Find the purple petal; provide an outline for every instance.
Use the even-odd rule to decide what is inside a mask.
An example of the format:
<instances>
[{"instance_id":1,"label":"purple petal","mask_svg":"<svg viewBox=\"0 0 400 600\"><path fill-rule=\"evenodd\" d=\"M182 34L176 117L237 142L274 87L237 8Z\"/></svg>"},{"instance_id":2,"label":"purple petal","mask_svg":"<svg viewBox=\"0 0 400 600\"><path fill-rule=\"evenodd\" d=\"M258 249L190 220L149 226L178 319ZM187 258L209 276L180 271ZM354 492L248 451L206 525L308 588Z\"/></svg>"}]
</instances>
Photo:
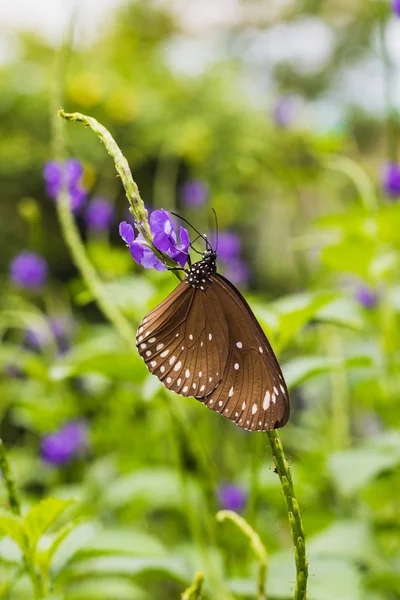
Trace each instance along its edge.
<instances>
[{"instance_id":1,"label":"purple petal","mask_svg":"<svg viewBox=\"0 0 400 600\"><path fill-rule=\"evenodd\" d=\"M143 257L141 263L144 268L153 268L159 271L166 271L166 265L157 257L155 255L151 248L147 247L143 247Z\"/></svg>"},{"instance_id":2,"label":"purple petal","mask_svg":"<svg viewBox=\"0 0 400 600\"><path fill-rule=\"evenodd\" d=\"M179 233L180 243L177 247L178 250L182 251L187 253L189 249L190 243L190 239L189 234L186 228L182 226L181 225Z\"/></svg>"},{"instance_id":3,"label":"purple petal","mask_svg":"<svg viewBox=\"0 0 400 600\"><path fill-rule=\"evenodd\" d=\"M174 249L174 245L171 240L171 237L164 233L158 233L154 235L153 242L154 246L159 250L163 252L173 251Z\"/></svg>"},{"instance_id":4,"label":"purple petal","mask_svg":"<svg viewBox=\"0 0 400 600\"><path fill-rule=\"evenodd\" d=\"M174 226L171 218L167 211L160 209L161 210L156 210L151 213L149 221L150 223L150 228L153 234L162 233L169 235L174 231Z\"/></svg>"},{"instance_id":5,"label":"purple petal","mask_svg":"<svg viewBox=\"0 0 400 600\"><path fill-rule=\"evenodd\" d=\"M122 238L128 246L133 243L134 239L134 231L132 225L131 225L125 221L124 221L120 223L119 228L119 233Z\"/></svg>"},{"instance_id":6,"label":"purple petal","mask_svg":"<svg viewBox=\"0 0 400 600\"><path fill-rule=\"evenodd\" d=\"M130 252L132 256L137 264L142 264L142 262L144 254L144 249L143 245L136 241L133 241L129 246Z\"/></svg>"},{"instance_id":7,"label":"purple petal","mask_svg":"<svg viewBox=\"0 0 400 600\"><path fill-rule=\"evenodd\" d=\"M192 180L186 182L181 189L181 196L183 203L189 206L202 206L206 202L208 195L208 187L203 181L199 180Z\"/></svg>"}]
</instances>

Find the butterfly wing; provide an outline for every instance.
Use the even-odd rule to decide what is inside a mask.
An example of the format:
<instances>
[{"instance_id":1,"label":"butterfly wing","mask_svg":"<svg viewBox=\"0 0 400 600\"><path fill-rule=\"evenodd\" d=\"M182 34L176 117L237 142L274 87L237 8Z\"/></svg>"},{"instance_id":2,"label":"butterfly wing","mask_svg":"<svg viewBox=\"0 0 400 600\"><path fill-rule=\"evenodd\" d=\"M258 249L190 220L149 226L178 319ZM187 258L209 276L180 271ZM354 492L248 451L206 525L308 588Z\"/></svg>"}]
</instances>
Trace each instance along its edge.
<instances>
[{"instance_id":1,"label":"butterfly wing","mask_svg":"<svg viewBox=\"0 0 400 600\"><path fill-rule=\"evenodd\" d=\"M167 388L185 396L207 395L219 384L225 371L228 357L228 348L229 334L226 320L220 304L209 305L203 293L189 285L187 281L182 281L167 298L144 318L139 326L136 339L138 350L150 371L158 377Z\"/></svg>"},{"instance_id":2,"label":"butterfly wing","mask_svg":"<svg viewBox=\"0 0 400 600\"><path fill-rule=\"evenodd\" d=\"M229 348L226 366L222 379L217 387L205 397L195 396L210 408L217 411L243 428L250 430L270 430L284 426L289 418L290 409L288 391L279 365L271 347L264 333L246 301L237 289L225 278L218 274L213 274L204 292L207 307L219 305L223 313L229 333Z\"/></svg>"}]
</instances>

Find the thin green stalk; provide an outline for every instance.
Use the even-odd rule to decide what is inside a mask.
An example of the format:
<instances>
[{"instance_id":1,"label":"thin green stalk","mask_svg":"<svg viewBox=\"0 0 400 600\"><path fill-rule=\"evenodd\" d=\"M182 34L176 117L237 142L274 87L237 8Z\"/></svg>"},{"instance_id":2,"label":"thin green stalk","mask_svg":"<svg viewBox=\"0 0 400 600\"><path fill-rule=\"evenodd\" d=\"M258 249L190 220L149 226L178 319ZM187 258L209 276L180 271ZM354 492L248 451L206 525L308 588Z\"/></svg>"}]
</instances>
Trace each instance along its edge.
<instances>
[{"instance_id":1,"label":"thin green stalk","mask_svg":"<svg viewBox=\"0 0 400 600\"><path fill-rule=\"evenodd\" d=\"M288 462L286 461L282 445L277 430L272 430L267 433L269 443L273 456L274 461L281 483L287 505L288 515L292 533L296 570L296 583L294 595L294 600L307 600L308 563L306 554L305 537L302 519L297 499L295 493L291 474Z\"/></svg>"},{"instance_id":2,"label":"thin green stalk","mask_svg":"<svg viewBox=\"0 0 400 600\"><path fill-rule=\"evenodd\" d=\"M321 157L322 163L325 168L343 173L345 175L351 179L358 192L360 199L363 203L366 209L373 211L377 210L379 207L378 201L373 184L365 171L357 162L350 158L333 154L324 153Z\"/></svg>"},{"instance_id":3,"label":"thin green stalk","mask_svg":"<svg viewBox=\"0 0 400 600\"><path fill-rule=\"evenodd\" d=\"M7 492L8 500L11 512L16 516L21 517L21 504L17 488L15 482L8 459L5 447L3 442L0 438L0 468L4 481ZM34 596L35 600L39 600L44 597L44 595L41 578L36 572L33 553L28 537L25 535L25 542L24 559L25 567L33 584L34 592Z\"/></svg>"},{"instance_id":4,"label":"thin green stalk","mask_svg":"<svg viewBox=\"0 0 400 600\"><path fill-rule=\"evenodd\" d=\"M104 145L107 151L113 159L116 170L121 179L131 209L129 209L135 220L136 227L156 255L167 265L171 267L176 267L177 265L170 257L153 246L152 242L153 236L151 232L148 220L148 214L136 183L133 179L128 163L114 139L108 130L95 119L86 115L79 113L66 113L62 108L58 112L58 116L69 121L81 122L86 126L90 127ZM184 277L183 273L178 271L173 272L181 281Z\"/></svg>"},{"instance_id":5,"label":"thin green stalk","mask_svg":"<svg viewBox=\"0 0 400 600\"><path fill-rule=\"evenodd\" d=\"M257 591L257 600L267 600L265 587L268 563L268 555L265 547L256 531L249 525L245 519L233 511L227 510L222 510L217 513L216 517L219 522L222 522L228 519L234 523L244 534L249 539L251 547L259 563L259 567Z\"/></svg>"},{"instance_id":6,"label":"thin green stalk","mask_svg":"<svg viewBox=\"0 0 400 600\"><path fill-rule=\"evenodd\" d=\"M21 516L21 506L19 498L17 489L15 483L8 460L5 447L3 442L0 438L0 469L3 475L4 482L6 487L8 500L11 512L17 516Z\"/></svg>"},{"instance_id":7,"label":"thin green stalk","mask_svg":"<svg viewBox=\"0 0 400 600\"><path fill-rule=\"evenodd\" d=\"M204 576L202 572L198 572L195 577L190 587L183 592L181 596L181 600L201 600L201 593L204 580Z\"/></svg>"}]
</instances>

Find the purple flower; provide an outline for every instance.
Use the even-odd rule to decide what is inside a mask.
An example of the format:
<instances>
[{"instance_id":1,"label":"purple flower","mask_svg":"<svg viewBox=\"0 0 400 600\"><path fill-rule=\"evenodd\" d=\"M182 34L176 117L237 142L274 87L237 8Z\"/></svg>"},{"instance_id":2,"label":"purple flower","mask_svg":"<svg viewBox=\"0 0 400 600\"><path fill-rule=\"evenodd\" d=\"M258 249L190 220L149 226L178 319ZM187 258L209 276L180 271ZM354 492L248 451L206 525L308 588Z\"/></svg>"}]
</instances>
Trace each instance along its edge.
<instances>
[{"instance_id":1,"label":"purple flower","mask_svg":"<svg viewBox=\"0 0 400 600\"><path fill-rule=\"evenodd\" d=\"M354 295L355 299L363 306L366 308L373 308L377 304L378 300L378 296L377 292L372 290L366 285L363 284L358 286Z\"/></svg>"},{"instance_id":2,"label":"purple flower","mask_svg":"<svg viewBox=\"0 0 400 600\"><path fill-rule=\"evenodd\" d=\"M218 492L218 496L219 502L221 509L234 511L237 512L242 512L246 506L247 500L247 495L244 489L234 484L225 484L220 486Z\"/></svg>"},{"instance_id":3,"label":"purple flower","mask_svg":"<svg viewBox=\"0 0 400 600\"><path fill-rule=\"evenodd\" d=\"M43 437L41 443L41 456L44 461L53 465L62 465L67 463L78 455L86 450L88 446L87 425L82 421L76 421L66 424L61 430Z\"/></svg>"},{"instance_id":4,"label":"purple flower","mask_svg":"<svg viewBox=\"0 0 400 600\"><path fill-rule=\"evenodd\" d=\"M20 287L33 290L42 287L46 282L48 273L47 264L44 258L32 252L24 250L15 257L11 262L9 271L12 282L16 285Z\"/></svg>"},{"instance_id":5,"label":"purple flower","mask_svg":"<svg viewBox=\"0 0 400 600\"><path fill-rule=\"evenodd\" d=\"M393 0L392 3L392 7L393 11L396 15L400 17L400 0Z\"/></svg>"},{"instance_id":6,"label":"purple flower","mask_svg":"<svg viewBox=\"0 0 400 600\"><path fill-rule=\"evenodd\" d=\"M217 255L226 276L234 285L240 286L245 284L249 281L250 271L248 265L240 256L241 248L241 244L239 236L236 233L227 231L219 232ZM211 242L214 248L216 247L216 236L213 237Z\"/></svg>"},{"instance_id":7,"label":"purple flower","mask_svg":"<svg viewBox=\"0 0 400 600\"><path fill-rule=\"evenodd\" d=\"M35 327L28 328L25 332L25 338L27 346L35 350L39 350L43 347L49 344L52 340L56 341L60 355L64 353L69 349L71 340L75 331L76 324L69 314L60 314L49 318L47 325L43 322L37 323Z\"/></svg>"},{"instance_id":8,"label":"purple flower","mask_svg":"<svg viewBox=\"0 0 400 600\"><path fill-rule=\"evenodd\" d=\"M204 205L207 199L208 195L208 187L203 181L199 180L190 180L183 184L181 188L181 197L182 201L185 205L190 206L196 207Z\"/></svg>"},{"instance_id":9,"label":"purple flower","mask_svg":"<svg viewBox=\"0 0 400 600\"><path fill-rule=\"evenodd\" d=\"M232 259L237 258L240 254L241 248L241 244L240 239L238 235L232 232L227 231L223 231L219 233L218 240L218 258L223 261L228 261ZM216 238L213 237L212 244L216 248Z\"/></svg>"},{"instance_id":10,"label":"purple flower","mask_svg":"<svg viewBox=\"0 0 400 600\"><path fill-rule=\"evenodd\" d=\"M85 217L85 221L88 228L97 231L106 231L112 223L114 218L114 213L113 206L104 198L97 197L92 199L86 210Z\"/></svg>"},{"instance_id":11,"label":"purple flower","mask_svg":"<svg viewBox=\"0 0 400 600\"><path fill-rule=\"evenodd\" d=\"M154 236L153 241L154 246L184 267L188 259L188 253L190 241L188 232L184 227L180 227L179 234L179 242L172 219L166 211L162 209L153 211L150 216L150 227L151 231ZM167 269L164 264L153 252L140 233L135 237L133 226L124 221L119 225L119 232L122 238L128 246L132 256L136 262L146 268L154 268L160 271Z\"/></svg>"},{"instance_id":12,"label":"purple flower","mask_svg":"<svg viewBox=\"0 0 400 600\"><path fill-rule=\"evenodd\" d=\"M281 127L286 127L291 125L295 118L297 110L297 98L292 96L283 97L278 100L273 110L273 117L276 124Z\"/></svg>"},{"instance_id":13,"label":"purple flower","mask_svg":"<svg viewBox=\"0 0 400 600\"><path fill-rule=\"evenodd\" d=\"M240 258L234 258L226 263L224 271L226 276L234 285L238 286L242 286L246 284L249 280L250 275L250 271L249 267L245 261Z\"/></svg>"},{"instance_id":14,"label":"purple flower","mask_svg":"<svg viewBox=\"0 0 400 600\"><path fill-rule=\"evenodd\" d=\"M388 163L382 171L382 182L383 188L385 192L388 196L392 198L400 196L400 166L394 163Z\"/></svg>"},{"instance_id":15,"label":"purple flower","mask_svg":"<svg viewBox=\"0 0 400 600\"><path fill-rule=\"evenodd\" d=\"M83 168L81 162L76 159L68 159L64 165L64 174L62 165L54 161L50 161L44 166L43 173L45 181L46 191L49 197L56 201L62 187L63 174L65 178L65 185L70 197L71 209L74 212L78 212L85 200L87 194L81 184L81 180L83 173Z\"/></svg>"}]
</instances>

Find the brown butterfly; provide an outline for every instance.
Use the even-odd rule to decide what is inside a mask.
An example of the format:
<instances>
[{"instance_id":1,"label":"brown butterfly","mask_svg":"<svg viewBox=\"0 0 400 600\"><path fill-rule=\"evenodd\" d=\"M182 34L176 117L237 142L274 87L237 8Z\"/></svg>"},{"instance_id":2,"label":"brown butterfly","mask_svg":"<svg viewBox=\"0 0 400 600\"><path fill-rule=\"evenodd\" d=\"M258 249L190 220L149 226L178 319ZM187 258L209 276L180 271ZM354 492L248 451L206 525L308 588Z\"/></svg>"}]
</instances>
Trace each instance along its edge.
<instances>
[{"instance_id":1,"label":"brown butterfly","mask_svg":"<svg viewBox=\"0 0 400 600\"><path fill-rule=\"evenodd\" d=\"M181 395L194 397L210 408L247 430L258 431L272 430L284 426L288 421L290 410L288 391L278 362L266 337L247 302L233 284L216 271L217 254L205 235L199 234L207 245L201 259L185 270L186 277L169 296L143 319L139 326L136 339L138 350L151 373L155 374L166 387Z\"/></svg>"}]
</instances>

